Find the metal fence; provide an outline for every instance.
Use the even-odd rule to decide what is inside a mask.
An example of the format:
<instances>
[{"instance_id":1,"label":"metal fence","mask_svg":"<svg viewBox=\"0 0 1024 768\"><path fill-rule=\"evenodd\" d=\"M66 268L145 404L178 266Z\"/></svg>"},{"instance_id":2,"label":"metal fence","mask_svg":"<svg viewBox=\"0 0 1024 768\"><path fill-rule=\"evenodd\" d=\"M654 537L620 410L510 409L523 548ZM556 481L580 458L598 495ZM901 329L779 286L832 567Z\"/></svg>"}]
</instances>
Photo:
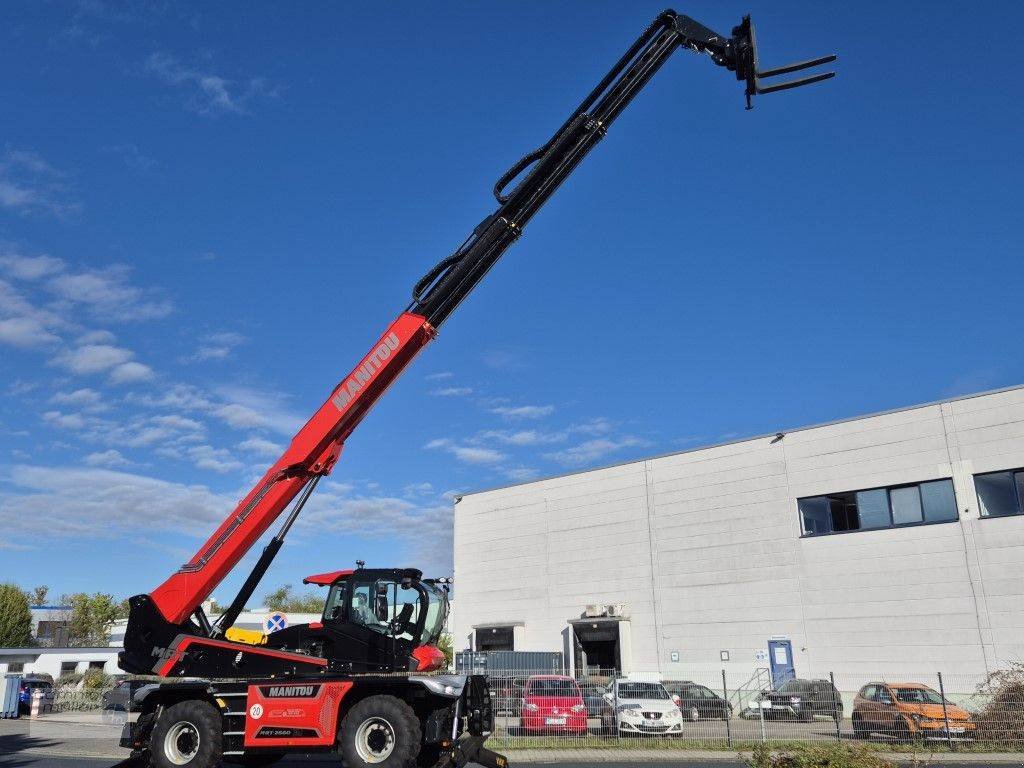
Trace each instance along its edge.
<instances>
[{"instance_id":1,"label":"metal fence","mask_svg":"<svg viewBox=\"0 0 1024 768\"><path fill-rule=\"evenodd\" d=\"M1024 752L1024 671L1023 667L983 677L939 673L871 676L837 673L772 686L767 671L739 674L705 669L672 673L670 678L654 673L635 672L625 676L609 671L589 670L588 675L532 675L521 670L488 672L496 722L492 741L496 749L557 749L730 750L747 749L762 741L782 746L799 742L855 742L895 751L975 751ZM120 722L131 717L131 686L89 688L82 683L58 683L54 687L51 711L83 724Z\"/></svg>"},{"instance_id":2,"label":"metal fence","mask_svg":"<svg viewBox=\"0 0 1024 768\"><path fill-rule=\"evenodd\" d=\"M489 676L496 719L495 742L504 749L536 748L749 749L758 742L857 742L897 751L943 750L1024 752L1024 673L1012 671L984 678L961 675L862 675L830 673L815 679L795 679L773 687L765 670L739 675L721 671L696 670L668 678L655 673L634 672L625 677L612 672L593 674L558 676L492 671Z\"/></svg>"}]
</instances>

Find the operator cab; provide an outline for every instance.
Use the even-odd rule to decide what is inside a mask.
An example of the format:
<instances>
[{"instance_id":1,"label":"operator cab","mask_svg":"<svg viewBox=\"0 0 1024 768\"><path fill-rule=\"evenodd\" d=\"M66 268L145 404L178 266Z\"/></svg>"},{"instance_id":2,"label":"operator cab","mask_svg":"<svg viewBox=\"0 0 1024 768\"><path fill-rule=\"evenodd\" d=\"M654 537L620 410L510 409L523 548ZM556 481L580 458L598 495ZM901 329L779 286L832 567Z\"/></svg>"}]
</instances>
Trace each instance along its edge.
<instances>
[{"instance_id":1,"label":"operator cab","mask_svg":"<svg viewBox=\"0 0 1024 768\"><path fill-rule=\"evenodd\" d=\"M344 570L308 576L303 583L329 587L321 622L290 627L267 636L267 646L284 649L301 650L327 659L332 669L343 671L393 671L404 668L414 671L432 671L443 667L444 657L437 647L449 609L447 580L423 579L421 571L414 569L360 569Z\"/></svg>"}]
</instances>

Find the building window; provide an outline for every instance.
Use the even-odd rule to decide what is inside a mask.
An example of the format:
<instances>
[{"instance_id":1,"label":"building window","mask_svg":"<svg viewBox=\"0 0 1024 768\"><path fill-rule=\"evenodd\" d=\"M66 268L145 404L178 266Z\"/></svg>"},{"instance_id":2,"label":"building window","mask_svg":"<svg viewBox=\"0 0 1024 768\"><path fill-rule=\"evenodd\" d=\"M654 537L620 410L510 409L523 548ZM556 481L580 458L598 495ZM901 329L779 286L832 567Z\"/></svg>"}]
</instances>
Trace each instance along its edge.
<instances>
[{"instance_id":1,"label":"building window","mask_svg":"<svg viewBox=\"0 0 1024 768\"><path fill-rule=\"evenodd\" d=\"M879 529L913 525L956 521L958 517L955 493L950 478L922 483L837 493L798 499L798 507L804 536L810 536L860 530Z\"/></svg>"},{"instance_id":2,"label":"building window","mask_svg":"<svg viewBox=\"0 0 1024 768\"><path fill-rule=\"evenodd\" d=\"M89 669L93 669L102 671L105 667L105 661L90 661L88 664Z\"/></svg>"},{"instance_id":3,"label":"building window","mask_svg":"<svg viewBox=\"0 0 1024 768\"><path fill-rule=\"evenodd\" d=\"M77 669L77 662L73 661L66 661L61 663L60 672L60 676L62 677L69 674L74 674Z\"/></svg>"},{"instance_id":4,"label":"building window","mask_svg":"<svg viewBox=\"0 0 1024 768\"><path fill-rule=\"evenodd\" d=\"M24 670L24 662L9 662L7 666L7 673L22 673Z\"/></svg>"},{"instance_id":5,"label":"building window","mask_svg":"<svg viewBox=\"0 0 1024 768\"><path fill-rule=\"evenodd\" d=\"M997 517L1023 514L1024 510L1024 469L1019 469L976 475L974 478L980 506L980 512L983 517Z\"/></svg>"}]
</instances>

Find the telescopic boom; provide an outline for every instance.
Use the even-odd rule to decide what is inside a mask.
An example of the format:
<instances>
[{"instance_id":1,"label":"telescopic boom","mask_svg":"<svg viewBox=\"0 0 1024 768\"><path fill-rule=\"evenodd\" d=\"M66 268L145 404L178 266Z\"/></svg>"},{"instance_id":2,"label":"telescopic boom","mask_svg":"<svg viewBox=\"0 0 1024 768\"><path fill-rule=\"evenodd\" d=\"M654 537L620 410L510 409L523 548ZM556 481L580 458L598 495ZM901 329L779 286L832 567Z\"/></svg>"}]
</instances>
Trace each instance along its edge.
<instances>
[{"instance_id":1,"label":"telescopic boom","mask_svg":"<svg viewBox=\"0 0 1024 768\"><path fill-rule=\"evenodd\" d=\"M217 636L226 631L256 587L318 479L332 471L346 440L364 416L513 242L545 202L605 134L612 123L673 53L681 48L709 55L713 63L733 72L744 83L748 109L754 95L796 87L832 77L832 71L774 85L762 85L762 79L834 61L834 55L771 70L759 71L753 25L746 16L727 38L672 10L659 15L547 142L515 163L498 181L493 191L499 207L479 224L456 251L433 267L414 287L412 301L290 442L289 447L189 562L148 596L166 623L183 626L191 620L203 635ZM294 506L277 536L270 542L244 587L216 627L211 625L200 607L204 600L294 500Z\"/></svg>"}]
</instances>

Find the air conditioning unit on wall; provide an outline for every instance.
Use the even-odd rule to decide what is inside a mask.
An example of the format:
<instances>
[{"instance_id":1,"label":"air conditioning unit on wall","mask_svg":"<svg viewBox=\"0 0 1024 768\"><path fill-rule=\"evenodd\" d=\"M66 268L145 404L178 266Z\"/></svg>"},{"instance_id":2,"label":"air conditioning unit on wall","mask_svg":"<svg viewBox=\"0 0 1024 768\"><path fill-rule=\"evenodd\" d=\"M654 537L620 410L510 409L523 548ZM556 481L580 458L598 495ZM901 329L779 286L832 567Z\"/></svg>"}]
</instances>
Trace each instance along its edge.
<instances>
[{"instance_id":1,"label":"air conditioning unit on wall","mask_svg":"<svg viewBox=\"0 0 1024 768\"><path fill-rule=\"evenodd\" d=\"M629 608L627 604L619 604L611 604L606 607L606 615L610 617L621 618L629 618Z\"/></svg>"},{"instance_id":2,"label":"air conditioning unit on wall","mask_svg":"<svg viewBox=\"0 0 1024 768\"><path fill-rule=\"evenodd\" d=\"M585 616L588 618L598 618L606 615L606 607L601 605L592 604L585 607Z\"/></svg>"}]
</instances>

